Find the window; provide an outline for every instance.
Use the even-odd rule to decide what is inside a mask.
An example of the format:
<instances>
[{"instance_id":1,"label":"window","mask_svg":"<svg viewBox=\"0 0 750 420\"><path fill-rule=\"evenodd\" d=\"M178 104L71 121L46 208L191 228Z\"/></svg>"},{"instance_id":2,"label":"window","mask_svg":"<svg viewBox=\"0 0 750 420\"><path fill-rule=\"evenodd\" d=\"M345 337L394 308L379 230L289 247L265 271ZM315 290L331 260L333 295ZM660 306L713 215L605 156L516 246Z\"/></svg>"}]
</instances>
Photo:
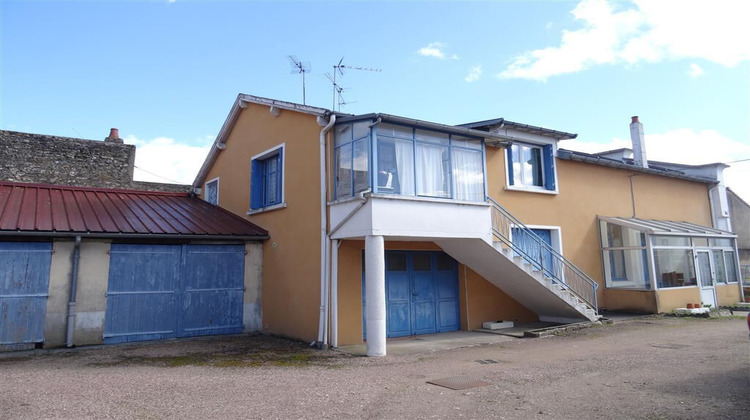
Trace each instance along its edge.
<instances>
[{"instance_id":1,"label":"window","mask_svg":"<svg viewBox=\"0 0 750 420\"><path fill-rule=\"evenodd\" d=\"M219 178L215 178L205 184L205 201L206 201L214 205L218 205L219 201Z\"/></svg>"},{"instance_id":2,"label":"window","mask_svg":"<svg viewBox=\"0 0 750 420\"><path fill-rule=\"evenodd\" d=\"M334 151L336 172L336 198L352 196L368 189L370 184L369 165L369 152L370 136L369 121L352 124L336 126Z\"/></svg>"},{"instance_id":3,"label":"window","mask_svg":"<svg viewBox=\"0 0 750 420\"><path fill-rule=\"evenodd\" d=\"M738 281L737 274L737 268L735 255L734 251L728 251L723 251L726 270L727 274L726 278L729 283L734 283Z\"/></svg>"},{"instance_id":4,"label":"window","mask_svg":"<svg viewBox=\"0 0 750 420\"><path fill-rule=\"evenodd\" d=\"M524 189L556 191L553 145L536 145L521 143L514 143L511 147L507 149L507 158L508 186Z\"/></svg>"},{"instance_id":5,"label":"window","mask_svg":"<svg viewBox=\"0 0 750 420\"><path fill-rule=\"evenodd\" d=\"M251 162L251 198L250 206L251 210L260 209L283 204L283 145L282 145L253 158Z\"/></svg>"},{"instance_id":6,"label":"window","mask_svg":"<svg viewBox=\"0 0 750 420\"><path fill-rule=\"evenodd\" d=\"M657 279L659 288L665 288L689 286L696 286L697 283L693 259L693 251L689 249L654 249L654 260Z\"/></svg>"},{"instance_id":7,"label":"window","mask_svg":"<svg viewBox=\"0 0 750 420\"><path fill-rule=\"evenodd\" d=\"M602 244L606 285L610 288L621 288L645 290L651 289L646 241L645 234L634 229L601 221Z\"/></svg>"}]
</instances>

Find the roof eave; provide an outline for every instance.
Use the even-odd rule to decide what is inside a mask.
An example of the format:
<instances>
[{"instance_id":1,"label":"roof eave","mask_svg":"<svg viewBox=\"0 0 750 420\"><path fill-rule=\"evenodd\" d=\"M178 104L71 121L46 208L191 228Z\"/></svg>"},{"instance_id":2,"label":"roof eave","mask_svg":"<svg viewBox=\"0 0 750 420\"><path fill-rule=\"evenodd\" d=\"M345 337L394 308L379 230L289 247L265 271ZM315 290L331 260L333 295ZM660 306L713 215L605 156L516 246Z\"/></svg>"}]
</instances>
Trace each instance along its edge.
<instances>
[{"instance_id":1,"label":"roof eave","mask_svg":"<svg viewBox=\"0 0 750 420\"><path fill-rule=\"evenodd\" d=\"M197 189L201 187L207 176L220 151L226 148L225 144L237 120L243 109L247 108L247 104L257 104L314 115L326 115L332 113L326 109L267 98L244 94L239 94L233 104L227 117L210 149L208 154L201 167L191 187Z\"/></svg>"},{"instance_id":2,"label":"roof eave","mask_svg":"<svg viewBox=\"0 0 750 420\"><path fill-rule=\"evenodd\" d=\"M445 132L473 137L482 138L493 145L500 146L507 146L511 144L513 139L505 136L460 126L456 126L438 123L381 113L369 113L339 119L337 122L343 123L371 119L379 119L383 121L435 130Z\"/></svg>"},{"instance_id":3,"label":"roof eave","mask_svg":"<svg viewBox=\"0 0 750 420\"><path fill-rule=\"evenodd\" d=\"M47 231L1 230L0 237L32 237L55 238L73 238L79 236L83 238L102 239L125 239L156 240L224 240L261 241L269 239L270 235L248 235L196 234L192 235L184 234L169 234L147 233L142 234L132 233L89 232L79 232L71 231L67 232L51 231Z\"/></svg>"}]
</instances>

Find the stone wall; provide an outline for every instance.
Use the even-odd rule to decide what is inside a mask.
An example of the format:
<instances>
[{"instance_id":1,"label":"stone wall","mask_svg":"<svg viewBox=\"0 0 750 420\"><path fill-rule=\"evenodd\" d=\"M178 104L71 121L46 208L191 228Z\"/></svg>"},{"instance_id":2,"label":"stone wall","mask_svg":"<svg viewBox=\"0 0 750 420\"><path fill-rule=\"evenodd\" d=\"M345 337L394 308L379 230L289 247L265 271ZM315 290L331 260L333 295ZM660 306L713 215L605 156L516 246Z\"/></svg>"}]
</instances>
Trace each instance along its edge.
<instances>
[{"instance_id":1,"label":"stone wall","mask_svg":"<svg viewBox=\"0 0 750 420\"><path fill-rule=\"evenodd\" d=\"M115 141L98 141L0 130L0 180L19 182L94 187L159 191L189 192L189 186L174 184L164 184L133 181L134 162L136 147Z\"/></svg>"}]
</instances>

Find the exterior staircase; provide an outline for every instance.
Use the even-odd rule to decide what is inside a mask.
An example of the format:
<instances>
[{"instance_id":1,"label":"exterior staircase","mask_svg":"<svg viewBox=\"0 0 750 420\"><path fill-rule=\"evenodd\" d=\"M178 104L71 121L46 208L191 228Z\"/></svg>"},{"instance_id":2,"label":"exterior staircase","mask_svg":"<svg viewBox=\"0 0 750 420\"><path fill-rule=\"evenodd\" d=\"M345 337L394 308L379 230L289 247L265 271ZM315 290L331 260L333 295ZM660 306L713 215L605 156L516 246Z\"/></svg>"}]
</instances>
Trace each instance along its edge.
<instances>
[{"instance_id":1,"label":"exterior staircase","mask_svg":"<svg viewBox=\"0 0 750 420\"><path fill-rule=\"evenodd\" d=\"M543 240L495 201L488 197L492 210L492 242L475 238L439 240L435 242L455 259L471 268L520 303L538 315L541 321L558 322L578 322L584 319L592 321L599 319L597 301L597 283Z\"/></svg>"}]
</instances>

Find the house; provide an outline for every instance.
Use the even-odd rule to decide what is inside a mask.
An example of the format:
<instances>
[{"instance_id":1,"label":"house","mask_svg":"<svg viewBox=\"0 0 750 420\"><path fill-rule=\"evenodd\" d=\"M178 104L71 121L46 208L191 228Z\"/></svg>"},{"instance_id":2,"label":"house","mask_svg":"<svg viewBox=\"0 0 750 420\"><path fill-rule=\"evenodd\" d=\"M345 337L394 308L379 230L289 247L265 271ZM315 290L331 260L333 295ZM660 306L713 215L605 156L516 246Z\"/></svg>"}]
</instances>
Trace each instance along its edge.
<instances>
[{"instance_id":1,"label":"house","mask_svg":"<svg viewBox=\"0 0 750 420\"><path fill-rule=\"evenodd\" d=\"M261 327L261 278L262 242L268 233L252 223L191 195L185 186L136 182L132 180L134 147L116 141L116 131L104 142L2 131L0 135L0 294L0 350L126 342L192 336L259 331Z\"/></svg>"},{"instance_id":2,"label":"house","mask_svg":"<svg viewBox=\"0 0 750 420\"><path fill-rule=\"evenodd\" d=\"M498 320L567 322L598 319L601 308L662 313L694 302L718 306L740 300L736 236L713 223L718 207L708 196L722 181L695 169L650 165L645 155L642 124L635 117L631 127L638 152L634 159L585 154L562 149L558 145L576 134L499 119L454 126L384 114L350 115L304 105L241 94L237 98L193 184L195 194L267 229L271 238L263 244L263 331L333 346L366 342L368 355L385 355L386 338L480 328L484 322ZM720 175L721 163L710 168Z\"/></svg>"},{"instance_id":3,"label":"house","mask_svg":"<svg viewBox=\"0 0 750 420\"><path fill-rule=\"evenodd\" d=\"M750 289L747 288L750 286L750 205L745 201L731 189L727 189L729 212L732 218L732 226L733 230L738 236L737 241L739 260L741 271L741 279L745 288L745 297L750 297Z\"/></svg>"}]
</instances>

